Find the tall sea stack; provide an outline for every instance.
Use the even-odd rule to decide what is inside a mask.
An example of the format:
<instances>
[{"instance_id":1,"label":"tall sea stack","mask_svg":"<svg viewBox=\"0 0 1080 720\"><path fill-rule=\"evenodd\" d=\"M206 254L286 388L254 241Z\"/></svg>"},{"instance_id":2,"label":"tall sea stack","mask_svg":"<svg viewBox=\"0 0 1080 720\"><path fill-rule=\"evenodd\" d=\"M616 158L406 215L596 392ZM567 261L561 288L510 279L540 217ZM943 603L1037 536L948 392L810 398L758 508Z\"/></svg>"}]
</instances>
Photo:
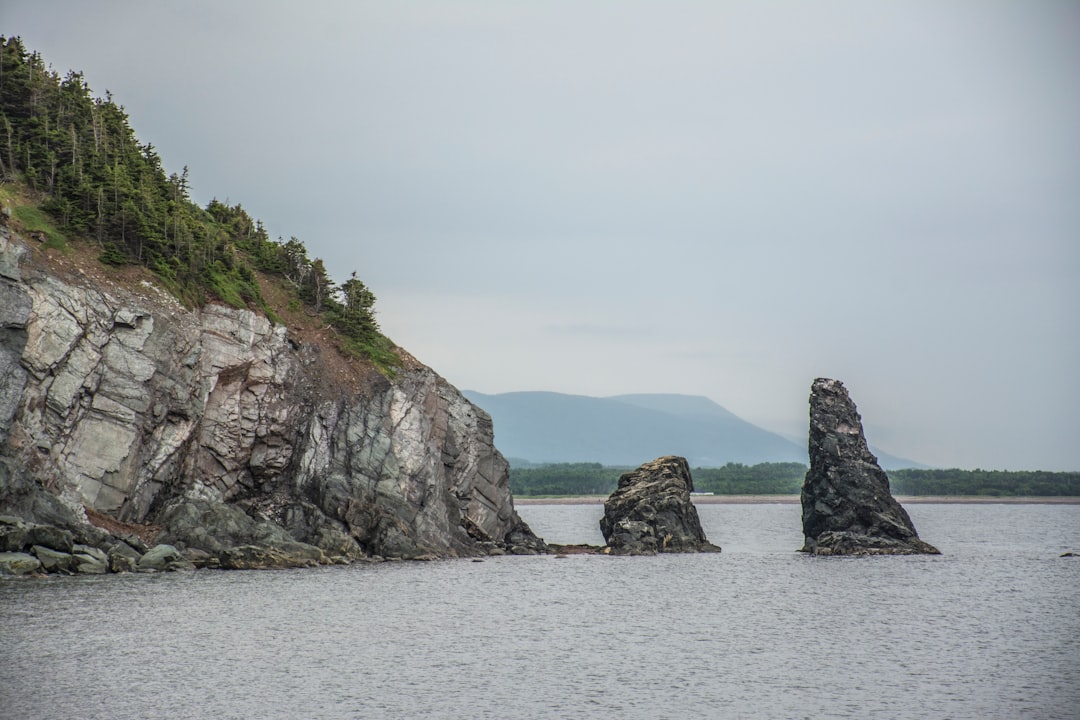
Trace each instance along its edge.
<instances>
[{"instance_id":1,"label":"tall sea stack","mask_svg":"<svg viewBox=\"0 0 1080 720\"><path fill-rule=\"evenodd\" d=\"M818 378L813 382L810 398L809 454L810 464L801 492L802 519L805 544L801 551L821 555L900 554L939 554L938 550L920 539L907 513L891 494L888 477L868 448L858 412L842 383L834 379Z\"/></svg>"}]
</instances>

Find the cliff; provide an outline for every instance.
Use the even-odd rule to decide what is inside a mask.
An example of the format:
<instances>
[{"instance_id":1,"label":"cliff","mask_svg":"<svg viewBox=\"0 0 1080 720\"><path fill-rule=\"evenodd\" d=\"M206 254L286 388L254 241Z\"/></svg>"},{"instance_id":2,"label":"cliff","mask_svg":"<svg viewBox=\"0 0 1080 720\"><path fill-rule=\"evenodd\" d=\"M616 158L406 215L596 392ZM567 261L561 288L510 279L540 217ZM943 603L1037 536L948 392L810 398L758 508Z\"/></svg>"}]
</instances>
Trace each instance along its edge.
<instances>
[{"instance_id":1,"label":"cliff","mask_svg":"<svg viewBox=\"0 0 1080 720\"><path fill-rule=\"evenodd\" d=\"M535 551L543 547L515 512L508 482L508 463L493 445L492 420L432 370L403 354L403 365L392 379L343 355L316 333L295 331L250 311L212 304L191 312L145 278L115 281L90 267L58 263L5 227L0 227L0 513L26 521L64 526L103 547L107 533L86 531L88 516L115 535L138 529L150 542L168 543L200 559L240 558L234 566L284 565L368 557L418 558Z\"/></svg>"}]
</instances>

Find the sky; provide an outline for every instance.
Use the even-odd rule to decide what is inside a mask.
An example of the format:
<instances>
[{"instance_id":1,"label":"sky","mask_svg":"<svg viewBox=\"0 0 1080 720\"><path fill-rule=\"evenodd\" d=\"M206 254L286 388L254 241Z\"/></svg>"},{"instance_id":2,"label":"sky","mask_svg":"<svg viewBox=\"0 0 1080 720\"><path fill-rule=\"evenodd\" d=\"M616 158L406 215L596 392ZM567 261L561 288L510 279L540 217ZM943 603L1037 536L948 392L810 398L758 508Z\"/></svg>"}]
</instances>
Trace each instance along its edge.
<instances>
[{"instance_id":1,"label":"sky","mask_svg":"<svg viewBox=\"0 0 1080 720\"><path fill-rule=\"evenodd\" d=\"M19 36L59 71L81 70L97 96L111 90L142 141L154 144L169 173L189 166L193 200L239 202L277 238L299 237L340 282L354 269L375 293L382 331L458 387L486 393L539 390L598 396L647 392L705 395L750 422L790 436L805 437L810 383L821 376L843 380L860 410L870 443L890 453L942 468L1080 470L1080 3L1070 0L847 0L443 2L191 2L5 0L0 10L0 33Z\"/></svg>"}]
</instances>

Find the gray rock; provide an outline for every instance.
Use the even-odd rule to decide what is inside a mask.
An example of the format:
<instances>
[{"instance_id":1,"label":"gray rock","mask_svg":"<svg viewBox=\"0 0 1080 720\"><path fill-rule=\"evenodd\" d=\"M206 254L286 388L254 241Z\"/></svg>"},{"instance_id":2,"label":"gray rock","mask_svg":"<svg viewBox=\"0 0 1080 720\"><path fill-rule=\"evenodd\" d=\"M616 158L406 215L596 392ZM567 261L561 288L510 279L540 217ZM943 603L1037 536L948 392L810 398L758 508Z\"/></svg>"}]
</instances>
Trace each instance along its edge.
<instances>
[{"instance_id":1,"label":"gray rock","mask_svg":"<svg viewBox=\"0 0 1080 720\"><path fill-rule=\"evenodd\" d=\"M25 575L37 572L41 567L41 562L34 556L26 553L16 552L0 552L0 575Z\"/></svg>"},{"instance_id":2,"label":"gray rock","mask_svg":"<svg viewBox=\"0 0 1080 720\"><path fill-rule=\"evenodd\" d=\"M675 456L666 456L644 464L637 469L621 475L617 488L606 501L600 527L610 553L631 555L682 552L719 552L720 548L708 542L690 496L694 486L686 459Z\"/></svg>"},{"instance_id":3,"label":"gray rock","mask_svg":"<svg viewBox=\"0 0 1080 720\"><path fill-rule=\"evenodd\" d=\"M508 553L518 555L531 555L548 553L548 546L542 539L538 538L526 524L522 522L507 533L501 546ZM487 554L499 554L500 546L492 544L486 544L484 548Z\"/></svg>"},{"instance_id":4,"label":"gray rock","mask_svg":"<svg viewBox=\"0 0 1080 720\"><path fill-rule=\"evenodd\" d=\"M182 552L183 558L189 562L196 568L215 568L219 567L219 560L207 552L197 548L185 548Z\"/></svg>"},{"instance_id":5,"label":"gray rock","mask_svg":"<svg viewBox=\"0 0 1080 720\"><path fill-rule=\"evenodd\" d=\"M491 542L513 552L532 552L543 546L516 514L509 488L509 466L494 445L491 419L433 371L402 352L403 364L392 378L329 347L303 344L255 312L212 304L191 312L152 286L138 291L54 276L42 268L17 273L21 241L0 228L0 267L6 267L0 312L0 358L6 358L11 380L0 385L0 509L21 519L71 532L73 544L110 548L115 539L84 521L83 506L125 523L160 525L163 543L203 550L213 557L229 548L251 545L298 557L325 555L355 559L377 556L404 558L471 556L488 552ZM16 529L7 529L6 545L24 545Z\"/></svg>"},{"instance_id":6,"label":"gray rock","mask_svg":"<svg viewBox=\"0 0 1080 720\"><path fill-rule=\"evenodd\" d=\"M17 518L10 516L0 516L0 552L20 552L27 544L28 524Z\"/></svg>"},{"instance_id":7,"label":"gray rock","mask_svg":"<svg viewBox=\"0 0 1080 720\"><path fill-rule=\"evenodd\" d=\"M243 545L224 550L219 556L220 568L241 570L304 567L310 567L329 562L320 555L316 556L299 552L287 552L279 549L252 545Z\"/></svg>"},{"instance_id":8,"label":"gray rock","mask_svg":"<svg viewBox=\"0 0 1080 720\"><path fill-rule=\"evenodd\" d=\"M44 571L52 573L67 573L74 572L77 565L77 563L73 555L38 545L32 546L32 552L39 560Z\"/></svg>"},{"instance_id":9,"label":"gray rock","mask_svg":"<svg viewBox=\"0 0 1080 720\"><path fill-rule=\"evenodd\" d=\"M105 552L96 547L75 543L72 554L75 562L74 572L81 574L104 574L108 572L109 566L108 556Z\"/></svg>"},{"instance_id":10,"label":"gray rock","mask_svg":"<svg viewBox=\"0 0 1080 720\"><path fill-rule=\"evenodd\" d=\"M171 504L161 515L161 521L166 527L159 537L163 541L200 549L210 555L218 557L223 567L230 567L223 552L230 549L260 547L273 552L266 555L267 567L304 565L313 562L317 564L325 560L321 549L310 544L298 542L280 526L266 519L255 520L237 506L205 500L182 499ZM287 565L275 565L272 558L282 558Z\"/></svg>"},{"instance_id":11,"label":"gray rock","mask_svg":"<svg viewBox=\"0 0 1080 720\"><path fill-rule=\"evenodd\" d=\"M141 560L142 554L126 542L122 541L118 541L108 548L107 554L109 571L114 573L129 572L133 572L137 571L139 561Z\"/></svg>"},{"instance_id":12,"label":"gray rock","mask_svg":"<svg viewBox=\"0 0 1080 720\"><path fill-rule=\"evenodd\" d=\"M920 539L907 513L892 496L887 475L868 448L859 415L843 384L836 380L818 378L812 385L810 400L809 468L801 492L802 520L805 543L801 551L819 555L899 554L939 554L938 550Z\"/></svg>"},{"instance_id":13,"label":"gray rock","mask_svg":"<svg viewBox=\"0 0 1080 720\"><path fill-rule=\"evenodd\" d=\"M138 561L137 568L138 572L159 572L177 570L194 569L194 565L184 557L176 547L166 544L159 544L150 548Z\"/></svg>"},{"instance_id":14,"label":"gray rock","mask_svg":"<svg viewBox=\"0 0 1080 720\"><path fill-rule=\"evenodd\" d=\"M50 525L33 525L27 530L27 543L33 545L39 545L68 554L72 553L75 544L73 534L66 530Z\"/></svg>"}]
</instances>

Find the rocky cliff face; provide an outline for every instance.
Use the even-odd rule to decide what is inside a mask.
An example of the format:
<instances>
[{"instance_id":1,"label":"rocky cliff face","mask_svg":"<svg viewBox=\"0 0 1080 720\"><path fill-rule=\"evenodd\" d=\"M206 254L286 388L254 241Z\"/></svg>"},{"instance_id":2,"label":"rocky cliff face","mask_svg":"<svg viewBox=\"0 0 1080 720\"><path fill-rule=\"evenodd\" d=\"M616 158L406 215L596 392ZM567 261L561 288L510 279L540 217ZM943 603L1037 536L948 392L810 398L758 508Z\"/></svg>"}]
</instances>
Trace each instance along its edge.
<instances>
[{"instance_id":1,"label":"rocky cliff face","mask_svg":"<svg viewBox=\"0 0 1080 720\"><path fill-rule=\"evenodd\" d=\"M603 516L600 522L601 530L607 544L606 552L621 555L633 555L682 552L719 552L720 548L709 543L701 526L697 512L690 498L693 486L690 470L686 459L678 456L664 456L622 475L617 488L605 503Z\"/></svg>"},{"instance_id":2,"label":"rocky cliff face","mask_svg":"<svg viewBox=\"0 0 1080 720\"><path fill-rule=\"evenodd\" d=\"M907 513L891 494L888 478L867 446L860 417L842 382L819 377L812 385L810 400L809 467L801 493L803 531L806 540L802 551L822 555L876 554L939 554L935 548L920 540Z\"/></svg>"},{"instance_id":3,"label":"rocky cliff face","mask_svg":"<svg viewBox=\"0 0 1080 720\"><path fill-rule=\"evenodd\" d=\"M34 522L59 522L66 509L77 519L85 519L84 508L127 523L150 523L161 529L157 540L217 556L232 548L250 546L324 561L328 558L452 556L504 551L529 552L543 547L515 512L509 491L507 462L494 447L491 419L433 371L408 358L393 380L349 364L332 348L301 340L254 312L215 305L190 312L146 282L138 290L20 267L20 259L29 249L5 228L0 228L0 511Z\"/></svg>"}]
</instances>

